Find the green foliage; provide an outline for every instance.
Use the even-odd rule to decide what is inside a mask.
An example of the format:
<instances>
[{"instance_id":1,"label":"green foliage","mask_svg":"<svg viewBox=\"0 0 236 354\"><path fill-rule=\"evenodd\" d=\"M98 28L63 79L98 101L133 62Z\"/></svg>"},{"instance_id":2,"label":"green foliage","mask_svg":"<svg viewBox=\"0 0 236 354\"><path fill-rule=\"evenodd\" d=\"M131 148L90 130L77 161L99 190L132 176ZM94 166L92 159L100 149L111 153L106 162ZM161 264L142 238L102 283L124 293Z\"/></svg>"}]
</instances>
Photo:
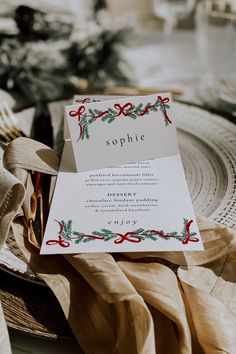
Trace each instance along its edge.
<instances>
[{"instance_id":1,"label":"green foliage","mask_svg":"<svg viewBox=\"0 0 236 354\"><path fill-rule=\"evenodd\" d=\"M93 231L90 235L80 232L76 231L72 231L72 219L67 222L63 220L60 222L63 227L63 231L62 231L61 235L64 239L69 241L74 240L75 244L84 243L97 240L102 240L106 242L117 238L118 234L111 231L107 229L102 229L99 231ZM175 239L181 242L189 235L186 229L186 226L189 221L187 218L183 219L184 226L181 235L176 231L165 233L164 230L157 231L155 230L146 230L142 228L137 229L133 231L127 236L132 237L138 238L137 237L141 240L150 239L148 240L156 241L161 238L166 240ZM196 232L190 233L190 238L196 235Z\"/></svg>"},{"instance_id":2,"label":"green foliage","mask_svg":"<svg viewBox=\"0 0 236 354\"><path fill-rule=\"evenodd\" d=\"M102 236L105 235L101 232L95 231L91 233L94 235L98 236Z\"/></svg>"},{"instance_id":3,"label":"green foliage","mask_svg":"<svg viewBox=\"0 0 236 354\"><path fill-rule=\"evenodd\" d=\"M94 30L82 33L73 27L72 21L68 24L64 22L61 26L54 19L47 30L45 32L45 21L52 17L53 12L45 17L43 24L40 21L36 24L41 26L44 31L45 36L38 36L41 32L37 34L36 26L30 22L30 30L25 31L23 36L20 32L12 37L2 34L0 38L0 76L1 88L21 94L28 103L48 102L68 97L75 93L79 92L81 88L79 79L86 79L89 88L102 88L117 84L125 85L129 81L124 71L124 64L120 53L120 46L125 44L127 36L128 29L124 27L120 28L113 26L107 28L95 18L88 26ZM36 16L31 15L32 21L36 21ZM89 135L85 128L84 138ZM22 19L24 23L27 16L23 15ZM56 31L54 25L57 24Z\"/></svg>"},{"instance_id":4,"label":"green foliage","mask_svg":"<svg viewBox=\"0 0 236 354\"><path fill-rule=\"evenodd\" d=\"M48 101L57 100L68 95L68 93L73 91L73 87L69 79L67 72L65 59L60 52L57 53L53 52L53 48L44 43L33 43L29 42L22 44L17 38L7 39L0 41L0 77L1 87L9 92L13 90L24 96L27 102L34 103L41 101Z\"/></svg>"},{"instance_id":5,"label":"green foliage","mask_svg":"<svg viewBox=\"0 0 236 354\"><path fill-rule=\"evenodd\" d=\"M62 230L61 236L66 240L71 240L72 234L72 220L70 220L67 222L66 222L62 220L61 223L63 227L63 232Z\"/></svg>"},{"instance_id":6,"label":"green foliage","mask_svg":"<svg viewBox=\"0 0 236 354\"><path fill-rule=\"evenodd\" d=\"M80 232L74 231L73 231L73 235L78 236L82 236L85 234Z\"/></svg>"},{"instance_id":7,"label":"green foliage","mask_svg":"<svg viewBox=\"0 0 236 354\"><path fill-rule=\"evenodd\" d=\"M105 113L103 111L96 109L92 110L94 109L89 108L87 113L83 113L80 123L83 129L83 133L82 134L81 139L87 138L88 139L89 138L88 129L88 125L92 124L94 122L98 119L100 119L104 122L108 122L109 124L113 122L119 114L119 110L117 109L108 108L107 113ZM157 99L153 105L149 101L145 106L143 103L139 103L137 107L133 106L126 110L125 112L128 116L128 117L132 119L136 119L141 116L142 116L145 111L145 114L149 114L150 111L155 112L157 112L159 108L163 113L165 111L164 110L161 104L160 106L160 101ZM164 115L164 117L166 127L169 123L168 120L167 120ZM169 105L165 105L167 109L167 106L169 109ZM105 114L103 116L102 113L104 113Z\"/></svg>"},{"instance_id":8,"label":"green foliage","mask_svg":"<svg viewBox=\"0 0 236 354\"><path fill-rule=\"evenodd\" d=\"M184 225L182 231L182 235L185 237L189 236L188 235L188 233L186 229L186 224L188 223L188 219L184 218L183 221Z\"/></svg>"},{"instance_id":9,"label":"green foliage","mask_svg":"<svg viewBox=\"0 0 236 354\"><path fill-rule=\"evenodd\" d=\"M115 239L117 236L117 234L109 234L111 235L104 236L104 241L108 241L112 239Z\"/></svg>"},{"instance_id":10,"label":"green foliage","mask_svg":"<svg viewBox=\"0 0 236 354\"><path fill-rule=\"evenodd\" d=\"M94 241L94 239L87 237L88 238L83 238L83 242L86 243L92 241Z\"/></svg>"},{"instance_id":11,"label":"green foliage","mask_svg":"<svg viewBox=\"0 0 236 354\"><path fill-rule=\"evenodd\" d=\"M134 232L138 234L140 234L144 232L145 232L145 230L141 228L134 231Z\"/></svg>"},{"instance_id":12,"label":"green foliage","mask_svg":"<svg viewBox=\"0 0 236 354\"><path fill-rule=\"evenodd\" d=\"M91 234L95 235L102 236L104 241L108 241L117 237L117 234L112 232L112 231L105 229L101 229L101 231L99 232L96 231Z\"/></svg>"},{"instance_id":13,"label":"green foliage","mask_svg":"<svg viewBox=\"0 0 236 354\"><path fill-rule=\"evenodd\" d=\"M80 237L75 240L75 244L79 244L83 239L83 237Z\"/></svg>"},{"instance_id":14,"label":"green foliage","mask_svg":"<svg viewBox=\"0 0 236 354\"><path fill-rule=\"evenodd\" d=\"M101 229L101 232L105 234L112 234L112 231L105 229Z\"/></svg>"},{"instance_id":15,"label":"green foliage","mask_svg":"<svg viewBox=\"0 0 236 354\"><path fill-rule=\"evenodd\" d=\"M108 80L119 85L127 85L128 79L126 75L124 74L122 66L123 62L120 55L120 45L124 44L128 30L123 28L123 29L114 30L110 29L102 29L95 34L88 37L83 41L79 42L72 42L64 52L68 61L69 66L72 68L74 74L89 81L88 82L90 87L100 89L106 87Z\"/></svg>"}]
</instances>

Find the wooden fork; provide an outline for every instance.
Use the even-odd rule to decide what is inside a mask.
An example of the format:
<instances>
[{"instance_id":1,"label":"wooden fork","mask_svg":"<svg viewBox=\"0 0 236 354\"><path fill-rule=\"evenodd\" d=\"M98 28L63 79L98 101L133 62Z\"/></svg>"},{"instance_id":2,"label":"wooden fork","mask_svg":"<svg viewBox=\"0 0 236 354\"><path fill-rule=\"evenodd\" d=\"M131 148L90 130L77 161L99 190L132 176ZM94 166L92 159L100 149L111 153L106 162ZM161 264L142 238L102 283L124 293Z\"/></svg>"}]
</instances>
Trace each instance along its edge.
<instances>
[{"instance_id":1,"label":"wooden fork","mask_svg":"<svg viewBox=\"0 0 236 354\"><path fill-rule=\"evenodd\" d=\"M7 146L8 143L18 137L25 136L25 135L19 127L13 112L9 106L8 102L6 101L0 101L0 144L3 148Z\"/></svg>"}]
</instances>

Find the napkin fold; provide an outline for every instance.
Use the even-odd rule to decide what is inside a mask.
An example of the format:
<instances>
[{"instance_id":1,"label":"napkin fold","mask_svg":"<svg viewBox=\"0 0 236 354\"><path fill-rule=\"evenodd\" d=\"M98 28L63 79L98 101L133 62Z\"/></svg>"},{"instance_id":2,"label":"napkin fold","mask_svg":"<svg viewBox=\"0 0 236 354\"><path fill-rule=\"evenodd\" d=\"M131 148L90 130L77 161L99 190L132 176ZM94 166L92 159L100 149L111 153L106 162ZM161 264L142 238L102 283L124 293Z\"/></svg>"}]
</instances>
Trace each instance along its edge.
<instances>
[{"instance_id":1,"label":"napkin fold","mask_svg":"<svg viewBox=\"0 0 236 354\"><path fill-rule=\"evenodd\" d=\"M16 177L5 169L1 167L0 172L0 230L0 248L1 248L7 237L11 223L13 219L18 213L25 196L25 191L24 187Z\"/></svg>"},{"instance_id":2,"label":"napkin fold","mask_svg":"<svg viewBox=\"0 0 236 354\"><path fill-rule=\"evenodd\" d=\"M23 209L24 215L16 215L12 224L16 242L26 258L29 265L52 290L60 303L74 334L85 353L135 353L140 354L169 353L173 354L236 353L236 271L236 253L235 232L201 216L196 217L205 249L199 252L159 252L115 254L97 253L56 256L40 256L27 239L27 202ZM46 163L48 154L41 149L48 151L48 148L25 138L18 138L9 145L4 157L5 165L19 180L26 190L25 199L31 190L30 169L56 175L58 169L51 163ZM31 152L25 161L21 157L21 145L26 153L29 148ZM42 152L39 159L38 148ZM53 161L53 153L51 149L50 154ZM24 139L24 144L21 144L20 139Z\"/></svg>"}]
</instances>

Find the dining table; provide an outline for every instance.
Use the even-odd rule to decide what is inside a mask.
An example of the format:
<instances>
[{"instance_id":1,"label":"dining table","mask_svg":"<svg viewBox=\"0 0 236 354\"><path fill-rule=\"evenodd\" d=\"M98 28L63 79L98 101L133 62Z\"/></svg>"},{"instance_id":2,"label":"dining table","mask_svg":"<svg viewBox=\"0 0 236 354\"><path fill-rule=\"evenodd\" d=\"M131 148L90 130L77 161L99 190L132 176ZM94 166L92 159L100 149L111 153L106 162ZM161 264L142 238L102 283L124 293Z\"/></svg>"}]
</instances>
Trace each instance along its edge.
<instances>
[{"instance_id":1,"label":"dining table","mask_svg":"<svg viewBox=\"0 0 236 354\"><path fill-rule=\"evenodd\" d=\"M195 210L229 227L236 229L235 209L230 209L232 202L236 200L235 185L235 174L233 177L233 170L236 166L235 158L236 154L234 136L236 118L233 111L220 111L219 107L207 105L201 92L201 78L205 74L199 58L198 49L196 43L196 29L177 29L170 38L164 38L162 32L154 28L140 30L132 37L130 46L122 48L122 54L127 64L129 74L132 78L132 87L130 91L123 87L110 89L109 93L118 95L137 94L143 92L171 92L174 100L174 111L178 117L177 125L180 148L183 153L183 161L189 187ZM45 323L33 305L29 303L25 305L32 316L36 317L38 329L36 325L34 330L27 330L27 321L31 321L30 317L26 318L21 330L19 323L14 327L14 320L9 313L6 317L12 353L17 354L25 353L34 354L62 354L83 353L66 322L61 331L53 325L53 317L51 327L47 331L44 327ZM8 300L12 295L12 306L21 306L22 301L15 298L10 289L15 288L21 289L21 297L25 293L31 293L32 303L40 304L45 293L50 297L50 301L56 301L44 286L33 279L26 265L20 262L16 265L22 270L16 272L1 259L1 287L0 298L3 304L3 313L5 304L4 292L8 294ZM70 100L49 103L53 130L54 148L61 154L63 146L62 127L64 103L72 102L72 96ZM26 136L30 135L34 114L34 106L15 113L17 120ZM60 311L59 304L55 303L54 313L58 310L58 323L64 323L63 315ZM217 145L216 139L222 138L221 145ZM15 102L9 99L9 103L13 106ZM227 179L229 185L224 185ZM223 144L223 137L225 142L225 148Z\"/></svg>"}]
</instances>

